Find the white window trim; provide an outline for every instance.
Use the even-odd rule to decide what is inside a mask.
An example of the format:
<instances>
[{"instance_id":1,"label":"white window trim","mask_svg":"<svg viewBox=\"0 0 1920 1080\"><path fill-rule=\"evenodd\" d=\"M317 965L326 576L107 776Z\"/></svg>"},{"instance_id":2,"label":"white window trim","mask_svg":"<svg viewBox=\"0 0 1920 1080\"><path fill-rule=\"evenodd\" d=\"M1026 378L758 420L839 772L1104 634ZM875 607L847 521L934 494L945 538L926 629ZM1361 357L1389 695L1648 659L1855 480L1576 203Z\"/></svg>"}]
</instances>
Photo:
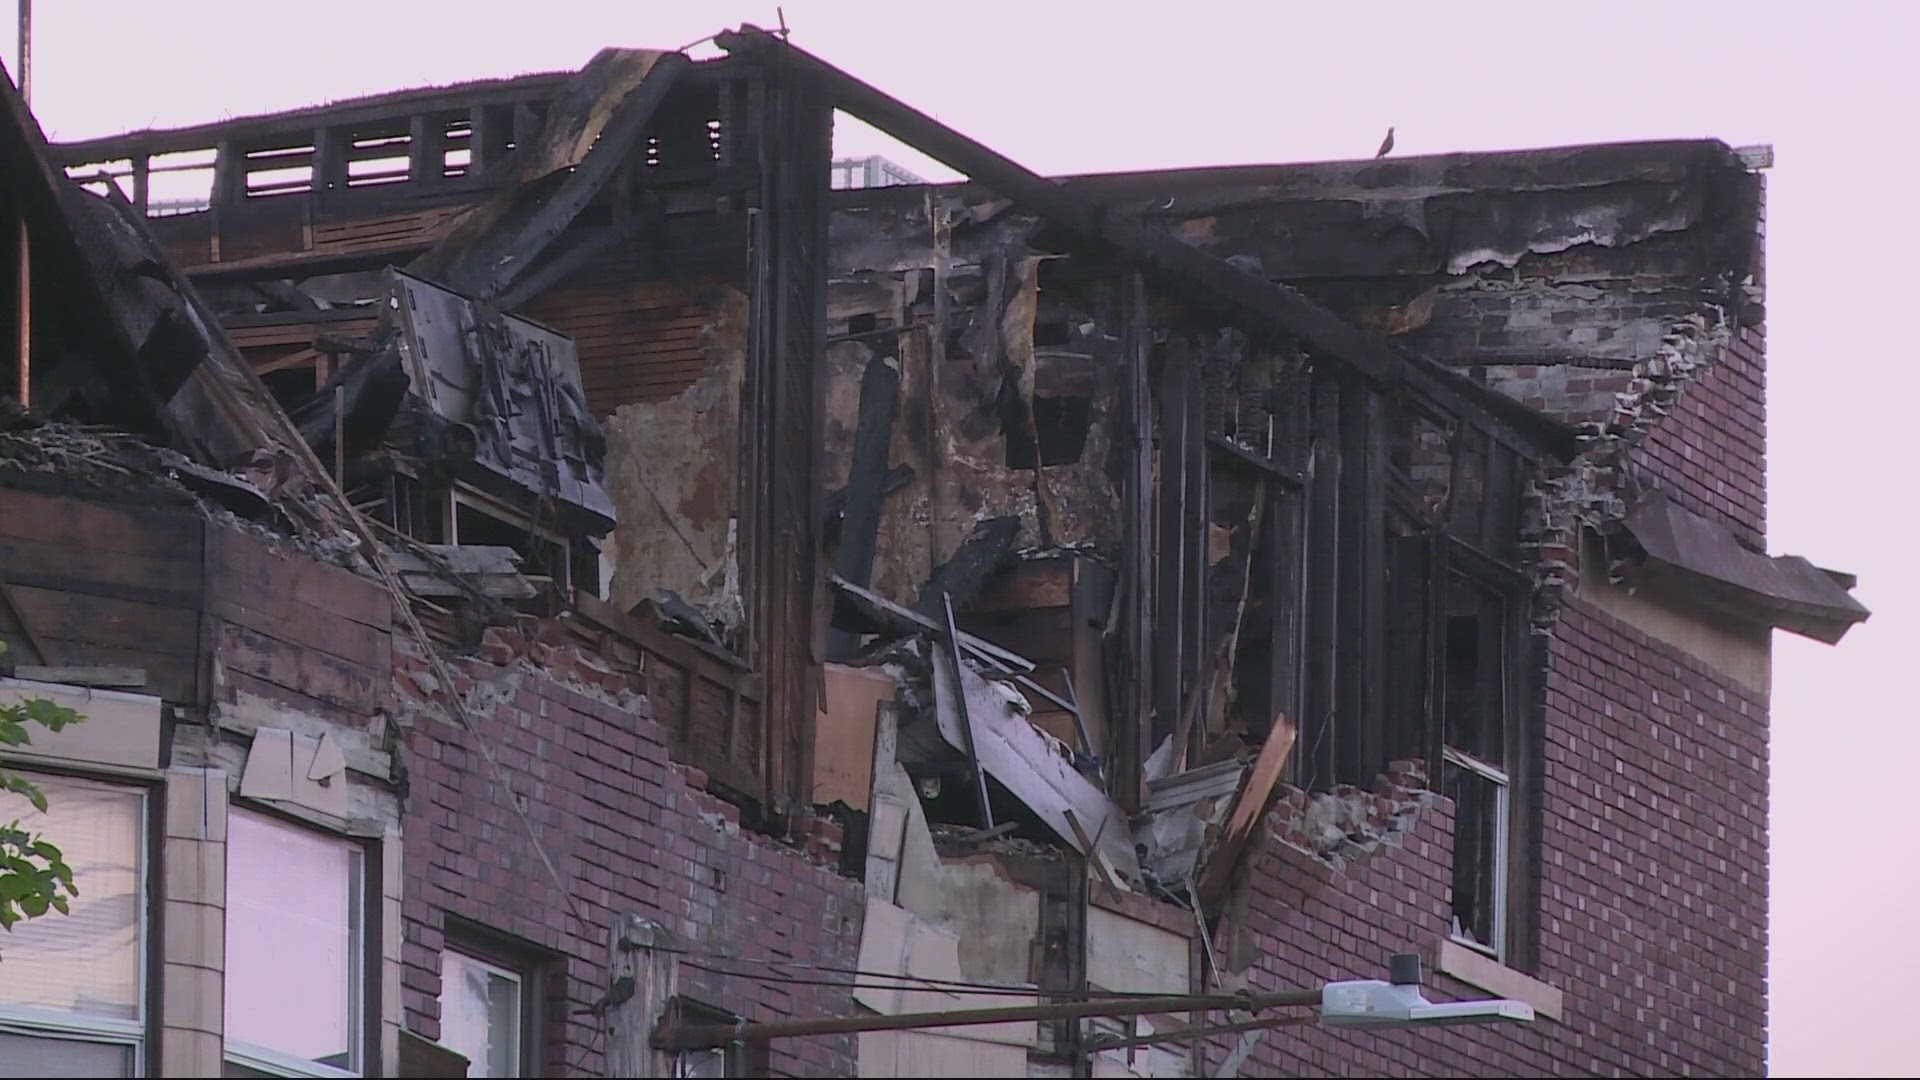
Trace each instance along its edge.
<instances>
[{"instance_id":1,"label":"white window trim","mask_svg":"<svg viewBox=\"0 0 1920 1080\"><path fill-rule=\"evenodd\" d=\"M1511 827L1510 803L1511 781L1507 771L1450 747L1444 747L1443 760L1495 784L1493 875L1492 895L1493 907L1491 932L1494 940L1490 944L1477 941L1469 934L1449 933L1451 941L1497 960L1503 960L1506 951L1509 865L1509 835Z\"/></svg>"},{"instance_id":2,"label":"white window trim","mask_svg":"<svg viewBox=\"0 0 1920 1080\"><path fill-rule=\"evenodd\" d=\"M144 1021L91 1017L25 1008L0 1008L0 1031L31 1038L43 1037L67 1041L84 1041L126 1046L132 1050L132 1076L145 1076L145 1046L147 1031Z\"/></svg>"},{"instance_id":3,"label":"white window trim","mask_svg":"<svg viewBox=\"0 0 1920 1080\"><path fill-rule=\"evenodd\" d=\"M489 973L510 980L515 986L516 997L513 1018L512 1045L514 1049L514 1075L520 1075L526 1071L527 1057L523 1028L523 1018L526 1007L525 978L519 973L488 961L466 950L451 946L443 949L443 954L457 954L463 962L471 964Z\"/></svg>"},{"instance_id":4,"label":"white window trim","mask_svg":"<svg viewBox=\"0 0 1920 1080\"><path fill-rule=\"evenodd\" d=\"M132 1075L145 1076L148 1027L148 992L150 953L155 944L150 936L149 855L149 793L146 788L120 782L124 777L51 774L24 768L16 771L57 780L78 779L117 788L137 796L135 864L135 888L138 899L136 998L134 1018L122 1019L20 1007L0 1006L0 1029L26 1036L42 1035L70 1039L130 1045L133 1049ZM49 911L45 917L60 917L57 912ZM24 826L31 819L21 819Z\"/></svg>"},{"instance_id":5,"label":"white window trim","mask_svg":"<svg viewBox=\"0 0 1920 1080\"><path fill-rule=\"evenodd\" d=\"M364 1075L367 1053L364 1018L367 984L365 971L367 864L364 850L350 838L262 813L243 805L233 805L228 813L249 813L281 824L321 834L333 840L345 843L351 853L354 884L351 927L352 947L348 949L349 972L349 1053L362 1067L361 1071L339 1068L237 1040L223 1039L223 1054L225 1059L247 1067L284 1077L358 1078Z\"/></svg>"},{"instance_id":6,"label":"white window trim","mask_svg":"<svg viewBox=\"0 0 1920 1080\"><path fill-rule=\"evenodd\" d=\"M257 1046L230 1041L225 1044L224 1051L225 1060L259 1071L282 1077L359 1078L361 1073L341 1069Z\"/></svg>"}]
</instances>

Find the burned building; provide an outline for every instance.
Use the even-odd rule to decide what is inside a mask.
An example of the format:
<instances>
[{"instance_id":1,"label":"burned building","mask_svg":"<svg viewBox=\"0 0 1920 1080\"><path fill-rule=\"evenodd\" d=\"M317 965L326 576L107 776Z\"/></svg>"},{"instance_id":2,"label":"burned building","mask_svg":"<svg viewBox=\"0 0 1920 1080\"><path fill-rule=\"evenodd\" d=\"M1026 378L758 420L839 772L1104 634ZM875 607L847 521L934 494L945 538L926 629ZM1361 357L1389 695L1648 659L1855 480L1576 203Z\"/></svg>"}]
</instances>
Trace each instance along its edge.
<instances>
[{"instance_id":1,"label":"burned building","mask_svg":"<svg viewBox=\"0 0 1920 1080\"><path fill-rule=\"evenodd\" d=\"M22 230L5 320L19 405L0 432L0 576L12 694L53 693L139 732L22 756L77 807L126 803L118 956L136 972L103 1016L91 984L60 1000L0 998L0 1053L77 1071L228 1075L1124 1075L1754 1073L1764 1067L1767 680L1774 627L1833 642L1865 616L1846 575L1765 551L1764 151L1704 141L1046 179L765 32L719 34L720 58L610 49L580 68L48 147L12 95L3 215ZM1362 1031L1297 1008L1412 953L1434 1000L1504 998L1532 1023ZM833 114L847 112L965 174L963 184L831 185ZM333 1021L270 1007L289 972L266 945L291 918L339 932L310 946ZM276 899L272 871L324 881L324 914ZM19 928L53 956L80 917Z\"/></svg>"}]
</instances>

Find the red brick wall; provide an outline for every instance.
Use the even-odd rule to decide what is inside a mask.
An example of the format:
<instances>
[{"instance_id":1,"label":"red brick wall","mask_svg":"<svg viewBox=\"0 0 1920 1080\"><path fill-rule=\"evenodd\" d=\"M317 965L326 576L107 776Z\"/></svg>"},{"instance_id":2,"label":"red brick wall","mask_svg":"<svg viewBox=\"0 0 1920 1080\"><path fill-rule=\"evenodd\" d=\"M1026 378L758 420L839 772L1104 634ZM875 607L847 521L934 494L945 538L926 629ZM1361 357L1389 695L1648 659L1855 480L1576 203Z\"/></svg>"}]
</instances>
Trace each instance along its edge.
<instances>
[{"instance_id":1,"label":"red brick wall","mask_svg":"<svg viewBox=\"0 0 1920 1080\"><path fill-rule=\"evenodd\" d=\"M1242 1075L1762 1075L1764 1070L1767 799L1765 700L1665 645L1574 599L1564 612L1551 643L1539 818L1545 856L1539 869L1538 964L1531 973L1566 994L1565 1022L1358 1035L1306 1025L1265 1033ZM1389 953L1416 947L1430 958L1448 923L1452 805L1439 799L1369 853L1352 850L1340 870L1278 839L1297 801L1276 806L1260 851L1248 861L1243 923L1263 955L1250 974L1256 992L1343 978L1383 978ZM1430 972L1427 993L1436 999L1488 995ZM1381 798L1373 813L1382 826L1397 803ZM1218 1063L1230 1043L1210 1047L1210 1063Z\"/></svg>"},{"instance_id":2,"label":"red brick wall","mask_svg":"<svg viewBox=\"0 0 1920 1080\"><path fill-rule=\"evenodd\" d=\"M1686 386L1670 415L1653 427L1647 440L1631 457L1635 467L1689 510L1733 525L1750 544L1764 544L1766 514L1765 407L1765 329L1742 329L1702 376Z\"/></svg>"},{"instance_id":3,"label":"red brick wall","mask_svg":"<svg viewBox=\"0 0 1920 1080\"><path fill-rule=\"evenodd\" d=\"M550 1002L545 1075L601 1075L605 1043L591 1017L570 1015L604 993L608 927L629 911L664 924L694 960L720 955L852 969L858 957L862 888L818 859L739 827L737 809L693 788L667 757L664 731L643 711L611 703L625 680L543 644L524 645L516 634L490 631L480 658L455 662L456 689L476 704L474 716L572 891L587 926L577 924L469 733L425 699L433 680L420 656L396 654L396 701L414 716L405 822L404 1003L407 1028L431 1040L439 1036L440 961L446 916L456 916L558 955L565 1002ZM682 994L755 1020L844 1014L849 995L818 986L724 978L683 963ZM774 1045L773 1069L782 1075L852 1075L851 1038L788 1039ZM779 969L793 978L830 978L815 970ZM537 653L539 669L521 654Z\"/></svg>"}]
</instances>

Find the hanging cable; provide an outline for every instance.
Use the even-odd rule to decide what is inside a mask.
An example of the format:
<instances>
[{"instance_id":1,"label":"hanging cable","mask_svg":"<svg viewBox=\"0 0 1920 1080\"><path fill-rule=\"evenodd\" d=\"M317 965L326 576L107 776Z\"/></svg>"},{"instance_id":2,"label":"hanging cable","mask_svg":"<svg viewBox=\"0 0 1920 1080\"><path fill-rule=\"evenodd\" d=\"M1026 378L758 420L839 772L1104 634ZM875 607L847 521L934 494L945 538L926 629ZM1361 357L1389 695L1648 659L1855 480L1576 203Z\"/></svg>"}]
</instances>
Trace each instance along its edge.
<instances>
[{"instance_id":1,"label":"hanging cable","mask_svg":"<svg viewBox=\"0 0 1920 1080\"><path fill-rule=\"evenodd\" d=\"M1028 986L979 984L876 972L861 972L856 978L895 980L884 985L825 978L813 978L727 970L695 960L681 960L689 966L723 976L759 982L828 987L853 990L930 990L961 996L1027 996L1069 1000L1121 1000L1162 996L1137 992L1050 991Z\"/></svg>"}]
</instances>

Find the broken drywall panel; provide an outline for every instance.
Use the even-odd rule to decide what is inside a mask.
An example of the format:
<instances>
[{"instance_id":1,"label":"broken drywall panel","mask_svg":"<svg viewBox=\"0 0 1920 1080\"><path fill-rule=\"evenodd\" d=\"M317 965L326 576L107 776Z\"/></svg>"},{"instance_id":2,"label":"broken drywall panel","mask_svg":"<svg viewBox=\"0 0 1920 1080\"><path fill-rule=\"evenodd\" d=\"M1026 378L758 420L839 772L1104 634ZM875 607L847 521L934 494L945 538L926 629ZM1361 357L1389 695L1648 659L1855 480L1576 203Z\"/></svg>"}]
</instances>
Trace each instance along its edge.
<instances>
[{"instance_id":1,"label":"broken drywall panel","mask_svg":"<svg viewBox=\"0 0 1920 1080\"><path fill-rule=\"evenodd\" d=\"M950 657L937 649L934 654L936 718L942 737L955 749L967 750L966 736L959 726L962 717L971 717L973 750L982 768L1059 837L1083 854L1092 854L1067 814L1071 811L1093 844L1125 882L1139 879L1139 866L1127 817L1100 788L1075 769L1071 750L1035 726L1009 705L1009 697L965 664L956 672ZM964 699L965 711L955 707Z\"/></svg>"},{"instance_id":2,"label":"broken drywall panel","mask_svg":"<svg viewBox=\"0 0 1920 1080\"><path fill-rule=\"evenodd\" d=\"M235 691L231 699L215 701L212 711L212 721L218 730L247 740L261 728L276 728L291 731L300 736L315 738L330 736L351 771L382 781L388 780L395 774L392 752L385 735L390 720L378 716L367 727L355 728L285 706L269 699L244 691Z\"/></svg>"},{"instance_id":3,"label":"broken drywall panel","mask_svg":"<svg viewBox=\"0 0 1920 1080\"><path fill-rule=\"evenodd\" d=\"M1190 937L1094 904L1088 910L1086 975L1089 985L1100 990L1126 994L1176 995L1190 993Z\"/></svg>"},{"instance_id":4,"label":"broken drywall panel","mask_svg":"<svg viewBox=\"0 0 1920 1080\"><path fill-rule=\"evenodd\" d=\"M243 796L297 807L344 821L350 815L346 761L330 732L318 737L299 735L285 729L257 728L247 756L239 793Z\"/></svg>"},{"instance_id":5,"label":"broken drywall panel","mask_svg":"<svg viewBox=\"0 0 1920 1080\"><path fill-rule=\"evenodd\" d=\"M473 455L453 466L465 478L484 487L517 487L553 504L550 509L575 526L599 533L613 526L613 508L603 487L606 442L600 424L588 409L575 342L564 334L396 270L391 272L390 302L400 332L392 339L414 392L440 421L457 427L473 439Z\"/></svg>"},{"instance_id":6,"label":"broken drywall panel","mask_svg":"<svg viewBox=\"0 0 1920 1080\"><path fill-rule=\"evenodd\" d=\"M877 710L883 702L891 702L897 691L896 677L887 670L827 663L824 670L823 691L815 729L814 771L812 801L815 806L842 803L855 810L867 811L874 781L873 768Z\"/></svg>"},{"instance_id":7,"label":"broken drywall panel","mask_svg":"<svg viewBox=\"0 0 1920 1080\"><path fill-rule=\"evenodd\" d=\"M951 930L935 924L902 907L869 898L863 923L858 968L875 977L873 982L858 985L853 996L862 1005L884 1015L993 1008L1034 1004L1038 999L1015 983L1007 994L958 994L940 983L991 981L965 974L960 954L961 937ZM1038 1041L1038 1023L1028 1020L992 1024L924 1029L929 1033L946 1035L961 1041L1005 1045L1025 1049Z\"/></svg>"},{"instance_id":8,"label":"broken drywall panel","mask_svg":"<svg viewBox=\"0 0 1920 1080\"><path fill-rule=\"evenodd\" d=\"M937 851L926 816L904 767L890 759L879 764L886 781L876 783L876 802L897 803L904 812L898 843L879 852L869 849L870 874L876 858L893 857L894 902L931 924L953 931L960 941L958 962L965 978L999 984L1023 984L1031 981L1033 950L1039 934L1041 901L1037 891L1012 881L994 860L984 856L965 860L945 860ZM878 896L870 875L869 896Z\"/></svg>"},{"instance_id":9,"label":"broken drywall panel","mask_svg":"<svg viewBox=\"0 0 1920 1080\"><path fill-rule=\"evenodd\" d=\"M911 779L898 760L898 707L882 706L876 714L875 733L871 757L873 778L870 800L866 863L863 877L869 897L892 902L896 900L901 863L911 822L920 809ZM918 828L924 833L927 827L922 816Z\"/></svg>"},{"instance_id":10,"label":"broken drywall panel","mask_svg":"<svg viewBox=\"0 0 1920 1080\"><path fill-rule=\"evenodd\" d=\"M668 400L623 404L605 423L609 442L607 483L619 524L609 540L607 554L613 564L612 601L623 611L667 588L679 594L717 625L736 631L745 619L740 592L736 524L740 396L746 369L747 297L729 290L715 320L701 338L708 365L699 382Z\"/></svg>"},{"instance_id":11,"label":"broken drywall panel","mask_svg":"<svg viewBox=\"0 0 1920 1080\"><path fill-rule=\"evenodd\" d=\"M958 859L941 859L924 831L909 837L903 852L897 902L929 922L954 933L959 941L959 963L967 978L999 984L1032 982L1034 949L1039 936L1041 899L1038 891L1012 881L992 855L984 854Z\"/></svg>"}]
</instances>

